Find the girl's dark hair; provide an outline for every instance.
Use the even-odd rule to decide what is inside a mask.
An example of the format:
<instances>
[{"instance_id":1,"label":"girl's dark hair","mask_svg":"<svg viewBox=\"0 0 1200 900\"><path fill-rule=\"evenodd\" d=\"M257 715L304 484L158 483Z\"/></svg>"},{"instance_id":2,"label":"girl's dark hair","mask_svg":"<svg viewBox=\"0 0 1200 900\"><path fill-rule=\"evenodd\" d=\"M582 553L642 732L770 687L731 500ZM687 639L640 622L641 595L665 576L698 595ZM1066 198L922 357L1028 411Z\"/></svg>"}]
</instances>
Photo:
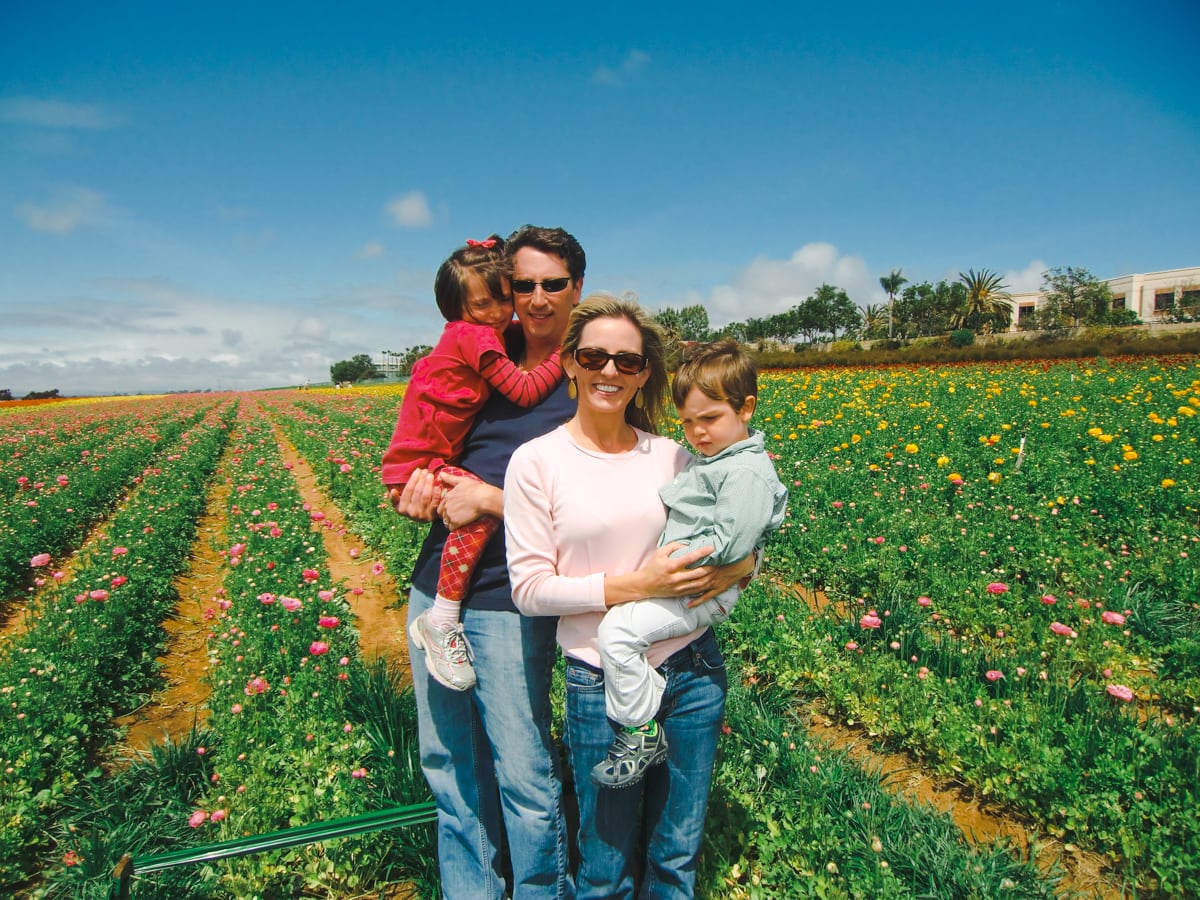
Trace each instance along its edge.
<instances>
[{"instance_id":1,"label":"girl's dark hair","mask_svg":"<svg viewBox=\"0 0 1200 900\"><path fill-rule=\"evenodd\" d=\"M619 318L627 320L640 331L642 342L642 353L647 359L648 378L642 389L643 403L640 408L632 401L625 407L625 419L628 424L652 434L660 434L665 415L668 380L663 333L661 329L631 295L620 297L605 293L594 293L583 299L571 312L561 349L562 358L566 358L579 348L583 328L591 321L603 318Z\"/></svg>"},{"instance_id":2,"label":"girl's dark hair","mask_svg":"<svg viewBox=\"0 0 1200 900\"><path fill-rule=\"evenodd\" d=\"M463 319L463 305L467 292L467 274L471 273L482 279L493 297L502 298L507 295L504 282L509 276L511 265L504 252L506 244L496 233L481 241L471 241L451 254L439 268L434 280L434 292L437 305L445 319L451 323Z\"/></svg>"}]
</instances>

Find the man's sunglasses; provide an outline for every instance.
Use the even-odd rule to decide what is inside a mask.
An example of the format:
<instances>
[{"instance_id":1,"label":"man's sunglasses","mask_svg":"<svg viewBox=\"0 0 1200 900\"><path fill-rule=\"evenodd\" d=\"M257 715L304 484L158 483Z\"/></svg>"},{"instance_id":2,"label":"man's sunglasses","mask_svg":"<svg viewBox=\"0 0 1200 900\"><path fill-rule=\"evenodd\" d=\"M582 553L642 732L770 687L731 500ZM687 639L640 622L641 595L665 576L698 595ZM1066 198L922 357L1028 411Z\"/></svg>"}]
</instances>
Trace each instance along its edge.
<instances>
[{"instance_id":1,"label":"man's sunglasses","mask_svg":"<svg viewBox=\"0 0 1200 900\"><path fill-rule=\"evenodd\" d=\"M610 359L613 362L618 372L628 375L635 375L641 373L646 367L649 361L645 355L629 352L624 352L613 354L608 353L598 348L579 348L574 351L573 356L576 362L585 369L591 371L598 371L603 369Z\"/></svg>"},{"instance_id":2,"label":"man's sunglasses","mask_svg":"<svg viewBox=\"0 0 1200 900\"><path fill-rule=\"evenodd\" d=\"M536 287L540 285L546 294L556 294L564 290L571 283L571 278L567 276L539 281L524 279L512 280L511 285L514 294L527 295L533 294Z\"/></svg>"}]
</instances>

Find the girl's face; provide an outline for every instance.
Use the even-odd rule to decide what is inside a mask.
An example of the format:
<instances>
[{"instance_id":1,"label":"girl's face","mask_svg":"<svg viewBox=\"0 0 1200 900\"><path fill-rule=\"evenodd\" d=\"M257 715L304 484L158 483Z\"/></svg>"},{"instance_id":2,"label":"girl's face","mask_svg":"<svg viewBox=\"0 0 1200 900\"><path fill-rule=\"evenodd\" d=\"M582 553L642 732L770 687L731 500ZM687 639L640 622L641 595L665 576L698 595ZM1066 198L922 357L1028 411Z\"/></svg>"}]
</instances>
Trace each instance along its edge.
<instances>
[{"instance_id":1,"label":"girl's face","mask_svg":"<svg viewBox=\"0 0 1200 900\"><path fill-rule=\"evenodd\" d=\"M633 375L619 371L614 359L605 359L600 369L590 370L581 365L573 354L563 358L564 372L576 381L580 411L588 410L599 413L614 413L624 416L625 407L649 378L649 368L644 368ZM587 323L580 332L579 351L598 350L606 354L642 354L642 337L638 327L625 318L598 318Z\"/></svg>"},{"instance_id":2,"label":"girl's face","mask_svg":"<svg viewBox=\"0 0 1200 900\"><path fill-rule=\"evenodd\" d=\"M497 298L492 295L485 281L479 275L468 271L465 275L466 290L462 306L462 317L464 321L494 328L499 332L503 332L513 318L513 304L509 279L501 279L505 297Z\"/></svg>"}]
</instances>

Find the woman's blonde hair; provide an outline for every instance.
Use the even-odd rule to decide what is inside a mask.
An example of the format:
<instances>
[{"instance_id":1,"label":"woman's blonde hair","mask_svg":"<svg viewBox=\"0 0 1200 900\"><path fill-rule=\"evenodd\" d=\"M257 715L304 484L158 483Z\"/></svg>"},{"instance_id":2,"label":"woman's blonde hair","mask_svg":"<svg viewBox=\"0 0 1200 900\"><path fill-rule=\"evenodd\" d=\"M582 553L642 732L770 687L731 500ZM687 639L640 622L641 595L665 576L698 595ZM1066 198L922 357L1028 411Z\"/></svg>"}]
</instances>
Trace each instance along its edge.
<instances>
[{"instance_id":1,"label":"woman's blonde hair","mask_svg":"<svg viewBox=\"0 0 1200 900\"><path fill-rule=\"evenodd\" d=\"M621 318L633 324L640 331L642 342L642 353L647 359L648 377L641 391L643 400L640 408L634 401L627 404L625 411L626 423L653 434L659 434L667 404L668 382L663 332L631 294L620 297L605 293L592 293L582 300L571 313L561 348L561 356L565 359L573 356L575 350L579 349L582 331L589 322L603 318Z\"/></svg>"}]
</instances>

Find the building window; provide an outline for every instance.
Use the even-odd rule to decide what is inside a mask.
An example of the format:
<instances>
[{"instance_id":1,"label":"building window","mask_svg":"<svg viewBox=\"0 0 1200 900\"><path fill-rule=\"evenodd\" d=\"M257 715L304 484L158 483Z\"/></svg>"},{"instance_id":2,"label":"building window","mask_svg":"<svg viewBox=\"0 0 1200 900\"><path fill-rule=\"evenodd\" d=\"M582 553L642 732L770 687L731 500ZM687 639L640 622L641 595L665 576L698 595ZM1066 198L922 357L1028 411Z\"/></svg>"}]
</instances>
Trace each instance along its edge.
<instances>
[{"instance_id":1,"label":"building window","mask_svg":"<svg viewBox=\"0 0 1200 900\"><path fill-rule=\"evenodd\" d=\"M1122 310L1126 308L1125 299L1125 295L1117 295L1112 297L1111 304L1111 309L1114 311Z\"/></svg>"},{"instance_id":2,"label":"building window","mask_svg":"<svg viewBox=\"0 0 1200 900\"><path fill-rule=\"evenodd\" d=\"M1160 291L1155 293L1154 306L1155 312L1161 312L1169 310L1174 307L1175 293L1172 289L1171 291Z\"/></svg>"},{"instance_id":3,"label":"building window","mask_svg":"<svg viewBox=\"0 0 1200 900\"><path fill-rule=\"evenodd\" d=\"M1018 309L1018 318L1017 322L1018 326L1025 325L1032 321L1035 308L1034 305L1021 305Z\"/></svg>"},{"instance_id":4,"label":"building window","mask_svg":"<svg viewBox=\"0 0 1200 900\"><path fill-rule=\"evenodd\" d=\"M1200 288L1184 288L1181 294L1180 303L1180 307L1195 307L1200 306Z\"/></svg>"}]
</instances>

